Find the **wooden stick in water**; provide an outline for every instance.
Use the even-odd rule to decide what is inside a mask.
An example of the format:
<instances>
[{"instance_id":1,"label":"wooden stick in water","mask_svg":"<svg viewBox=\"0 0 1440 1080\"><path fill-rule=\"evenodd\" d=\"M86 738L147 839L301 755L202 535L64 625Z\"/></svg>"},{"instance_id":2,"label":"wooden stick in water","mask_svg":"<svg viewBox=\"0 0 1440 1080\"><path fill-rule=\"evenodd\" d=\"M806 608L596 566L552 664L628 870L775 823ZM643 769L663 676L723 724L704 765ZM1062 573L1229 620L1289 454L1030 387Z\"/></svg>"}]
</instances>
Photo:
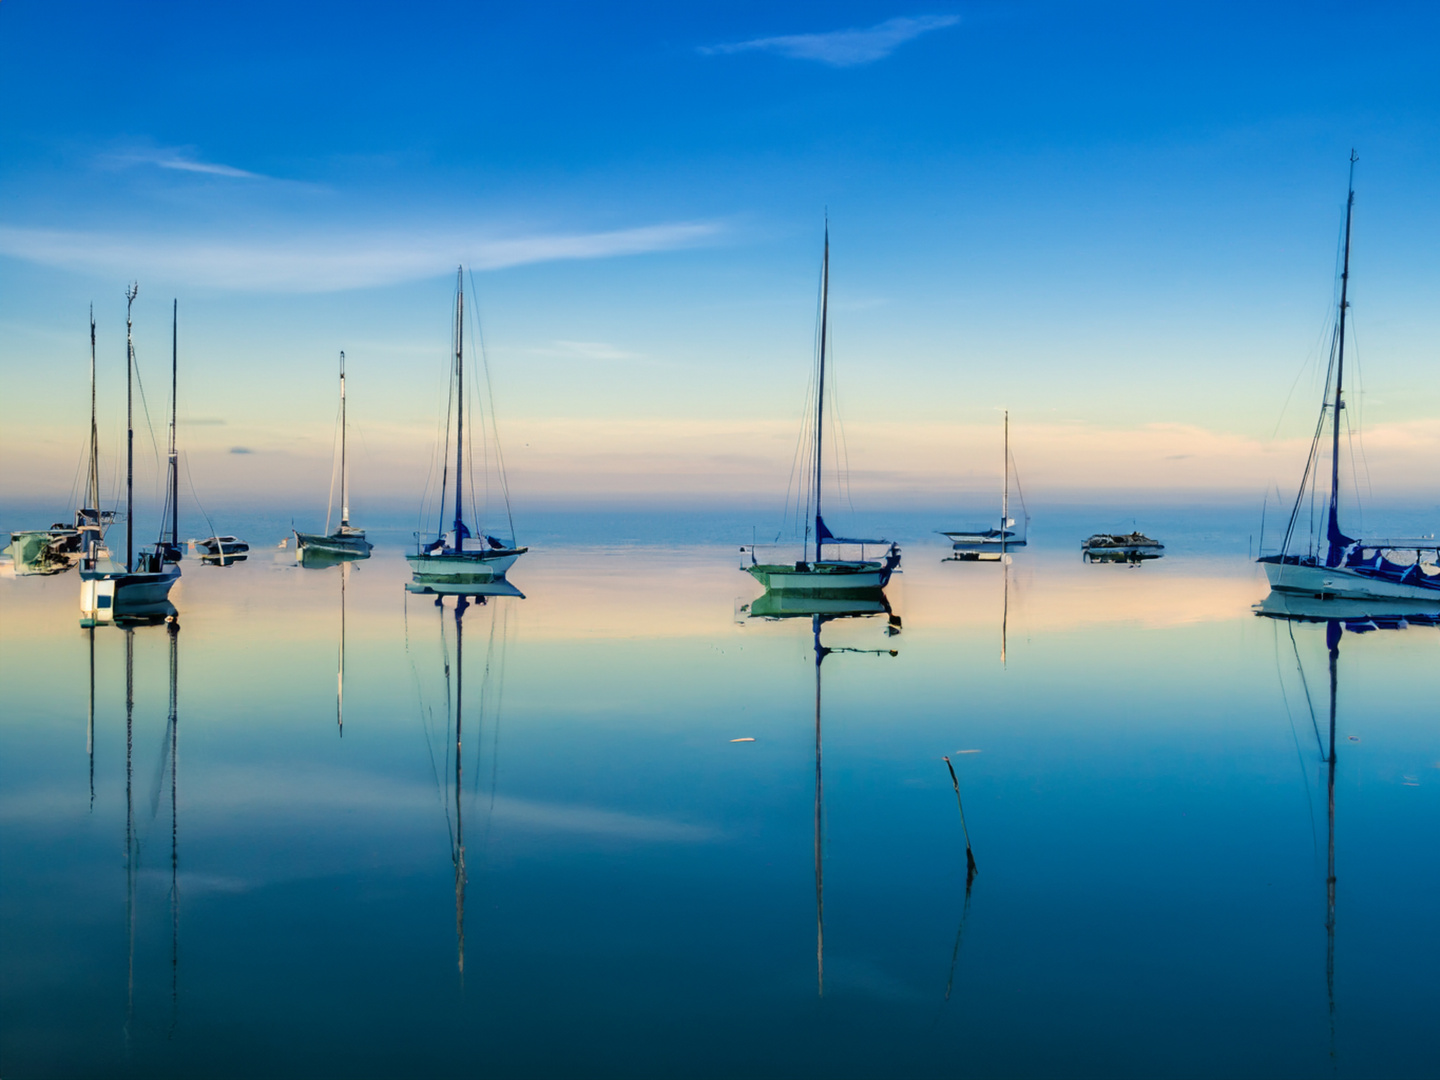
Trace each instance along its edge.
<instances>
[{"instance_id":1,"label":"wooden stick in water","mask_svg":"<svg viewBox=\"0 0 1440 1080\"><path fill-rule=\"evenodd\" d=\"M965 839L967 864L967 883L978 872L971 845L965 820L957 776L949 756L943 756L952 779L952 783L956 795L962 828Z\"/></svg>"}]
</instances>

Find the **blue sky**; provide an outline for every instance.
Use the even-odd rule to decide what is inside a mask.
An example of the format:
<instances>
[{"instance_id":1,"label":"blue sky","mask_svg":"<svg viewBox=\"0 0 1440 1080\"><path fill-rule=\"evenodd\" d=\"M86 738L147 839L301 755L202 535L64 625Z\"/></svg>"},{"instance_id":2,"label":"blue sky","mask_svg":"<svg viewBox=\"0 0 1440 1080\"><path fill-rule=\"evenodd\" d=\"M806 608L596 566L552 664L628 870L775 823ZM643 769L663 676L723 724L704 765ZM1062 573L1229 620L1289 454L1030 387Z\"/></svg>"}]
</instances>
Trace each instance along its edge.
<instances>
[{"instance_id":1,"label":"blue sky","mask_svg":"<svg viewBox=\"0 0 1440 1080\"><path fill-rule=\"evenodd\" d=\"M69 487L84 428L85 310L95 301L103 361L123 377L123 286L137 278L140 359L157 383L167 349L169 298L182 305L182 433L205 485L230 498L323 497L332 438L334 353L346 348L362 445L356 495L404 499L430 456L454 264L473 265L515 490L522 501L782 493L808 372L822 214L832 217L838 371L855 487L871 500L948 500L998 481L997 408L1011 409L1020 466L1035 489L1250 493L1296 481L1296 439L1313 423L1315 345L1328 323L1348 150L1360 150L1355 286L1369 468L1378 488L1408 486L1440 444L1440 393L1435 380L1439 268L1436 11L1431 5L1050 3L895 5L423 5L103 5L7 0L0 8L0 380L0 444L13 497Z\"/></svg>"}]
</instances>

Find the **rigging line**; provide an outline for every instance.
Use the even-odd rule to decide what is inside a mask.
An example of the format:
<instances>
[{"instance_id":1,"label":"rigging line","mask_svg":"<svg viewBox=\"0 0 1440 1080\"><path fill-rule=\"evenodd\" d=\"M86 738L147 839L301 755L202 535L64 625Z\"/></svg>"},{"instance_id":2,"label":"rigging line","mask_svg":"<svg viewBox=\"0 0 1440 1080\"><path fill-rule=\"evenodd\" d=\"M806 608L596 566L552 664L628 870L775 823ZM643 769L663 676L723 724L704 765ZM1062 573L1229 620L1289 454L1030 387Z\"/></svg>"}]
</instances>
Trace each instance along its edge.
<instances>
[{"instance_id":1,"label":"rigging line","mask_svg":"<svg viewBox=\"0 0 1440 1080\"><path fill-rule=\"evenodd\" d=\"M1300 508L1303 503L1307 482L1311 485L1310 529L1313 539L1314 527L1314 484L1318 482L1318 471L1315 467L1328 407L1322 404L1302 479L1288 523L1280 555L1288 553L1290 541ZM1325 384L1325 400L1329 398L1329 389L1334 373L1339 328L1337 323L1333 329L1330 355Z\"/></svg>"},{"instance_id":2,"label":"rigging line","mask_svg":"<svg viewBox=\"0 0 1440 1080\"><path fill-rule=\"evenodd\" d=\"M1355 378L1356 391L1355 395L1358 405L1356 423L1353 428L1360 445L1360 460L1364 468L1367 493L1373 498L1373 488L1364 445L1364 435L1365 427L1364 416L1366 397L1355 316L1352 308L1348 321L1352 337L1352 365ZM1352 466L1358 486L1358 470L1355 469L1353 444L1350 449ZM1352 431L1347 417L1347 434Z\"/></svg>"},{"instance_id":3,"label":"rigging line","mask_svg":"<svg viewBox=\"0 0 1440 1080\"><path fill-rule=\"evenodd\" d=\"M325 533L329 536L332 512L334 501L334 493L337 474L340 468L337 454L342 412L341 407L337 402L337 408L334 424L332 428L332 468L329 493L327 497Z\"/></svg>"},{"instance_id":4,"label":"rigging line","mask_svg":"<svg viewBox=\"0 0 1440 1080\"><path fill-rule=\"evenodd\" d=\"M832 440L834 444L837 462L837 491L845 498L851 512L854 512L850 480L850 465L842 415L839 407L838 368L834 361L834 336L832 331L830 346L830 358L831 391L830 400L832 421Z\"/></svg>"},{"instance_id":5,"label":"rigging line","mask_svg":"<svg viewBox=\"0 0 1440 1080\"><path fill-rule=\"evenodd\" d=\"M1310 790L1308 764L1304 761L1303 752L1299 743L1298 735L1289 703L1280 661L1278 634L1278 626L1272 626L1272 639L1274 647L1276 670L1284 706L1297 753L1297 760L1300 766L1309 811L1308 818L1311 828L1314 853L1318 858L1318 834L1315 827L1314 801Z\"/></svg>"},{"instance_id":6,"label":"rigging line","mask_svg":"<svg viewBox=\"0 0 1440 1080\"><path fill-rule=\"evenodd\" d=\"M195 502L210 529L210 537L218 536L212 522L200 501L194 484L187 451L182 456L185 463L187 480Z\"/></svg>"},{"instance_id":7,"label":"rigging line","mask_svg":"<svg viewBox=\"0 0 1440 1080\"><path fill-rule=\"evenodd\" d=\"M410 645L408 621L408 598L409 594L408 589L404 595L402 620L403 620L405 652L409 663L419 706L419 715L438 795L442 809L447 805L441 786L439 770L434 759L431 729L433 725L433 711L425 705L423 689Z\"/></svg>"},{"instance_id":8,"label":"rigging line","mask_svg":"<svg viewBox=\"0 0 1440 1080\"><path fill-rule=\"evenodd\" d=\"M510 530L512 546L516 543L516 539L507 474L495 411L495 399L488 360L488 349L483 338L483 326L478 317L478 294L473 279L473 269L467 271L471 276L472 293L475 297L476 319L475 335L479 345L486 386L486 392L491 414L491 429L495 443L499 484L506 507L507 519Z\"/></svg>"},{"instance_id":9,"label":"rigging line","mask_svg":"<svg viewBox=\"0 0 1440 1080\"><path fill-rule=\"evenodd\" d=\"M1294 638L1293 625L1287 622L1291 642L1302 687L1312 722L1312 726L1322 758L1326 757L1325 744L1320 734L1314 708L1313 700L1310 693L1298 649L1298 644Z\"/></svg>"}]
</instances>

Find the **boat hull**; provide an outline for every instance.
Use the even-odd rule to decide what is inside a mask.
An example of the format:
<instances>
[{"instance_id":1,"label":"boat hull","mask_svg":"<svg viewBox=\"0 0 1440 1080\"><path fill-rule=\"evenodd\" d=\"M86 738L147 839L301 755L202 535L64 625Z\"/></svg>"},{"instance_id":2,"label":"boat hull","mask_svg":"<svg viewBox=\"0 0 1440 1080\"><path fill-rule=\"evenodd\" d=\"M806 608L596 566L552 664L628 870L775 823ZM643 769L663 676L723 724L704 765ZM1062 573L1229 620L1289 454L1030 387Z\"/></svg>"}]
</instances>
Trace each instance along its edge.
<instances>
[{"instance_id":1,"label":"boat hull","mask_svg":"<svg viewBox=\"0 0 1440 1080\"><path fill-rule=\"evenodd\" d=\"M373 546L361 535L329 534L306 534L295 531L297 557L305 553L342 558L356 559L369 557Z\"/></svg>"},{"instance_id":2,"label":"boat hull","mask_svg":"<svg viewBox=\"0 0 1440 1080\"><path fill-rule=\"evenodd\" d=\"M415 583L419 585L455 585L482 584L504 578L507 571L527 548L484 551L407 555L406 559L411 566Z\"/></svg>"},{"instance_id":3,"label":"boat hull","mask_svg":"<svg viewBox=\"0 0 1440 1080\"><path fill-rule=\"evenodd\" d=\"M1361 574L1347 568L1266 561L1264 565L1271 588L1278 592L1302 594L1317 597L1332 597L1348 599L1420 600L1440 602L1440 582L1434 585L1397 582Z\"/></svg>"},{"instance_id":4,"label":"boat hull","mask_svg":"<svg viewBox=\"0 0 1440 1080\"><path fill-rule=\"evenodd\" d=\"M157 572L138 572L81 570L80 612L85 619L102 622L129 615L145 614L167 604L170 591L180 577L179 567L171 565Z\"/></svg>"},{"instance_id":5,"label":"boat hull","mask_svg":"<svg viewBox=\"0 0 1440 1080\"><path fill-rule=\"evenodd\" d=\"M830 563L823 562L798 565L772 564L753 565L745 569L770 592L795 595L840 597L847 596L859 596L880 591L888 582L891 570L881 562L847 563Z\"/></svg>"}]
</instances>

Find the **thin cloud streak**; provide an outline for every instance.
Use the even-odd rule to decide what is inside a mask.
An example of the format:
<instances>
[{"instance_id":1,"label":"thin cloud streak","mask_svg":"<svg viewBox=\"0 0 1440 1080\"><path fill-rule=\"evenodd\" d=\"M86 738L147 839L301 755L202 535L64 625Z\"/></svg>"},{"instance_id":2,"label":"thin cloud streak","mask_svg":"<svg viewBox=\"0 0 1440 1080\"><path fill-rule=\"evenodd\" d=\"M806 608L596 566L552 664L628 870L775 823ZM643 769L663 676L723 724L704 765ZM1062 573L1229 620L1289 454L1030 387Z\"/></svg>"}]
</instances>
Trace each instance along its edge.
<instances>
[{"instance_id":1,"label":"thin cloud streak","mask_svg":"<svg viewBox=\"0 0 1440 1080\"><path fill-rule=\"evenodd\" d=\"M597 259L691 248L717 237L722 227L714 222L679 222L602 232L501 237L376 233L361 238L314 235L264 241L173 239L0 226L0 255L69 270L121 277L158 275L180 277L196 285L255 292L334 292L428 278L460 261L477 270L491 270L544 262Z\"/></svg>"},{"instance_id":2,"label":"thin cloud streak","mask_svg":"<svg viewBox=\"0 0 1440 1080\"><path fill-rule=\"evenodd\" d=\"M752 51L770 52L796 59L812 60L838 67L858 66L886 58L899 46L926 33L951 26L960 21L958 15L934 16L896 17L865 29L855 28L828 32L767 37L740 42L700 47L699 52L708 55L721 55Z\"/></svg>"},{"instance_id":3,"label":"thin cloud streak","mask_svg":"<svg viewBox=\"0 0 1440 1080\"><path fill-rule=\"evenodd\" d=\"M164 148L152 150L140 150L103 155L101 159L118 165L152 165L163 169L240 179L267 180L271 178L259 173L224 164L199 160L188 150L180 148Z\"/></svg>"}]
</instances>

